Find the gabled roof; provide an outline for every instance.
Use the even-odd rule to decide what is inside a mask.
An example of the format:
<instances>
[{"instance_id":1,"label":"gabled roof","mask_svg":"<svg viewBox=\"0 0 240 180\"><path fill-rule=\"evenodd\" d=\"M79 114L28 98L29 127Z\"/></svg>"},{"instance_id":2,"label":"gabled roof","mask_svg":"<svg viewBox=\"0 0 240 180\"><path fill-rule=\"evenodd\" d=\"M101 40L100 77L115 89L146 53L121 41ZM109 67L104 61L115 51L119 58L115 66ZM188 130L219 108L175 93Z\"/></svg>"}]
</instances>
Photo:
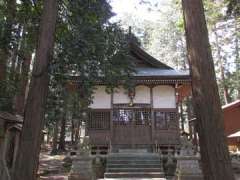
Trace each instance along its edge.
<instances>
[{"instance_id":1,"label":"gabled roof","mask_svg":"<svg viewBox=\"0 0 240 180\"><path fill-rule=\"evenodd\" d=\"M154 78L159 77L165 78L166 77L187 77L187 75L189 79L189 72L178 71L167 65L158 60L150 55L136 44L131 42L129 44L130 48L130 52L135 62L136 68L135 66L135 71L136 71L134 75L136 77L150 77Z\"/></svg>"},{"instance_id":2,"label":"gabled roof","mask_svg":"<svg viewBox=\"0 0 240 180\"><path fill-rule=\"evenodd\" d=\"M164 69L174 69L169 66L161 62L155 58L150 55L145 51L137 45L134 43L130 43L130 52L134 58L135 58L149 65L149 67L152 67Z\"/></svg>"},{"instance_id":3,"label":"gabled roof","mask_svg":"<svg viewBox=\"0 0 240 180\"><path fill-rule=\"evenodd\" d=\"M133 79L137 82L135 83L154 84L152 83L159 84L169 84L182 83L180 84L186 83L190 83L191 79L190 75L188 71L180 71L176 70L153 57L146 52L136 44L132 42L129 42L129 48L131 59L135 65L135 71L133 74ZM80 82L79 76L70 76L71 81ZM95 83L100 84L104 84L104 77L102 74L102 78L97 82Z\"/></svg>"},{"instance_id":4,"label":"gabled roof","mask_svg":"<svg viewBox=\"0 0 240 180\"><path fill-rule=\"evenodd\" d=\"M138 68L139 67L135 68L136 73L133 75L136 77L147 77L145 76L154 77L152 78L157 77L170 77L168 78L173 77L189 77L189 73L187 72L179 71L172 69L166 69L156 68L140 67Z\"/></svg>"}]
</instances>

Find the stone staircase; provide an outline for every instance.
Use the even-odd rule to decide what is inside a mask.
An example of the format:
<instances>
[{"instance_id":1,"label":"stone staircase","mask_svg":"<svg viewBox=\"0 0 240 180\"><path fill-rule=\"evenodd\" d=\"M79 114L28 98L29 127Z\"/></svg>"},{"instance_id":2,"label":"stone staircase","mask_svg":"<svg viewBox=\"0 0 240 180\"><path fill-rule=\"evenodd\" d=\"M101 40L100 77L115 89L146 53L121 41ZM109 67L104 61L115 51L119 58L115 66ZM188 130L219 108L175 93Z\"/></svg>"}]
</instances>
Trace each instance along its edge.
<instances>
[{"instance_id":1,"label":"stone staircase","mask_svg":"<svg viewBox=\"0 0 240 180\"><path fill-rule=\"evenodd\" d=\"M163 178L164 176L161 159L159 155L159 154L154 153L140 152L135 153L131 152L130 153L124 152L125 153L122 152L118 153L112 153L108 155L106 169L105 175L104 173L105 178Z\"/></svg>"}]
</instances>

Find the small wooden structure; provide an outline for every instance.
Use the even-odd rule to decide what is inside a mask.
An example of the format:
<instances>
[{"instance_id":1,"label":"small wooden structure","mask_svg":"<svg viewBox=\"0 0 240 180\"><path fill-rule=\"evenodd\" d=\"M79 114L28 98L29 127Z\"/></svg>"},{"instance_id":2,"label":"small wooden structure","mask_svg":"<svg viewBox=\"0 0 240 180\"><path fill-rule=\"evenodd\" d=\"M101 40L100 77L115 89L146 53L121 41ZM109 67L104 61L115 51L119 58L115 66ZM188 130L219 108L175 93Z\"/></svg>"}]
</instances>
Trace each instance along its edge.
<instances>
[{"instance_id":1,"label":"small wooden structure","mask_svg":"<svg viewBox=\"0 0 240 180\"><path fill-rule=\"evenodd\" d=\"M22 127L23 120L22 117L13 115L5 112L0 112L0 160L1 172L0 177L4 179L9 179L11 172L14 167L17 153L19 145L20 136Z\"/></svg>"},{"instance_id":2,"label":"small wooden structure","mask_svg":"<svg viewBox=\"0 0 240 180\"><path fill-rule=\"evenodd\" d=\"M236 137L230 136L239 131L240 131L240 100L237 100L233 102L226 105L222 106L224 121L224 129L226 137L228 137L227 139L228 145L231 151L232 150L240 147L240 137ZM189 121L190 131L191 136L194 141L194 145L198 143L197 137L196 127L196 118L193 118L193 119Z\"/></svg>"},{"instance_id":3,"label":"small wooden structure","mask_svg":"<svg viewBox=\"0 0 240 180\"><path fill-rule=\"evenodd\" d=\"M179 139L180 135L179 128L178 113L177 109L180 89L185 86L189 86L191 81L189 73L184 72L180 72L170 67L151 56L134 43L130 43L130 51L135 67L136 72L132 78L137 86L132 90L125 89L120 85L111 95L105 91L106 86L105 82L101 82L97 85L93 95L94 96L92 104L89 107L89 113L87 123L86 133L90 138L93 153L99 152L102 153L106 153L110 151L117 151L120 149L145 149L151 152L159 149L176 148L179 144ZM79 83L77 77L72 83Z\"/></svg>"},{"instance_id":4,"label":"small wooden structure","mask_svg":"<svg viewBox=\"0 0 240 180\"><path fill-rule=\"evenodd\" d=\"M229 104L225 105L222 107L223 111L224 119L225 132L226 136L228 136L232 134L238 132L236 131L240 131L240 100L237 100ZM234 137L232 138L228 138L228 145L231 146L240 146L240 137Z\"/></svg>"}]
</instances>

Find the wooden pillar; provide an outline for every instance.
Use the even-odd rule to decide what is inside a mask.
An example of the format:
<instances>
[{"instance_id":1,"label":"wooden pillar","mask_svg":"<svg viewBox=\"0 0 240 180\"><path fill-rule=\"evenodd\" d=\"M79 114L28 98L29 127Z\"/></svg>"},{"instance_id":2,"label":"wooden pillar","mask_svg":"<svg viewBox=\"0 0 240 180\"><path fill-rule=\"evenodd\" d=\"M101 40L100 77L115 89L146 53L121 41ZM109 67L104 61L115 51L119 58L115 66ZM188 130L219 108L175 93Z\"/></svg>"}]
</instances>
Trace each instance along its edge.
<instances>
[{"instance_id":1,"label":"wooden pillar","mask_svg":"<svg viewBox=\"0 0 240 180\"><path fill-rule=\"evenodd\" d=\"M153 99L153 87L155 86L151 86L150 89L150 96L151 110L151 125L152 135L151 133L152 137L152 141L154 144L154 148L155 146L155 125L154 114Z\"/></svg>"},{"instance_id":2,"label":"wooden pillar","mask_svg":"<svg viewBox=\"0 0 240 180\"><path fill-rule=\"evenodd\" d=\"M6 160L7 156L7 149L9 148L10 138L10 133L6 128L4 135L4 140L2 145L1 160L2 161L1 164L3 167L1 168L4 168L0 171L3 171L3 175L2 173L0 177L4 176L6 177L3 177L4 180L9 180L11 179L10 176L11 178L10 174L7 164Z\"/></svg>"},{"instance_id":3,"label":"wooden pillar","mask_svg":"<svg viewBox=\"0 0 240 180\"><path fill-rule=\"evenodd\" d=\"M135 116L135 111L133 108L132 113L132 120L130 122L131 129L130 134L131 142L131 146L129 146L133 149L137 148L136 147L135 140L135 136L134 138L135 132L134 134L136 123L135 125L136 121Z\"/></svg>"},{"instance_id":4,"label":"wooden pillar","mask_svg":"<svg viewBox=\"0 0 240 180\"><path fill-rule=\"evenodd\" d=\"M176 83L174 89L175 93L175 97L176 103L175 101L176 105L176 110L178 114L178 120L179 118L179 106L180 96L177 90L178 86L178 83Z\"/></svg>"},{"instance_id":5,"label":"wooden pillar","mask_svg":"<svg viewBox=\"0 0 240 180\"><path fill-rule=\"evenodd\" d=\"M189 132L191 141L193 138L193 129L191 128L193 128L190 122L189 121L188 119Z\"/></svg>"},{"instance_id":6,"label":"wooden pillar","mask_svg":"<svg viewBox=\"0 0 240 180\"><path fill-rule=\"evenodd\" d=\"M111 92L111 103L110 118L110 132L109 147L109 152L112 152L112 146L113 132L113 92Z\"/></svg>"},{"instance_id":7,"label":"wooden pillar","mask_svg":"<svg viewBox=\"0 0 240 180\"><path fill-rule=\"evenodd\" d=\"M4 123L3 119L0 119L0 152L1 154L1 150L3 146L4 136L4 130L5 132L4 127Z\"/></svg>"}]
</instances>

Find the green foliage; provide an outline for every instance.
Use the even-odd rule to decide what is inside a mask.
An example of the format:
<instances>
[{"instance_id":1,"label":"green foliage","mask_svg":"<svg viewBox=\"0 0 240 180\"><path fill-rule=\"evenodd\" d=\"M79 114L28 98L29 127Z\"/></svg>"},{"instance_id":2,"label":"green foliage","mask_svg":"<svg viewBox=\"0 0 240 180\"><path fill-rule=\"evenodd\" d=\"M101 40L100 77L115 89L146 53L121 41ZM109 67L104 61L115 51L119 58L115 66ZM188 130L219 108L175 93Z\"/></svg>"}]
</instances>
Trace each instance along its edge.
<instances>
[{"instance_id":1,"label":"green foliage","mask_svg":"<svg viewBox=\"0 0 240 180\"><path fill-rule=\"evenodd\" d=\"M225 0L227 4L227 13L230 17L232 15L236 17L238 16L239 18L240 14L240 1L238 0Z\"/></svg>"},{"instance_id":2,"label":"green foliage","mask_svg":"<svg viewBox=\"0 0 240 180\"><path fill-rule=\"evenodd\" d=\"M91 102L94 88L97 82L104 81L107 85L106 92L111 92L120 82L126 85L129 84L128 78L133 71L133 66L129 54L129 38L119 26L118 24L109 22L109 20L113 15L111 8L106 0L94 1L82 0L84 1L62 1L59 8L59 15L56 33L55 53L53 61L50 67L51 80L50 78L50 94L48 102L49 106L54 108L49 108L47 113L50 121L52 121L51 117L54 117L53 113L58 107L52 104L52 101L57 101L53 104L57 104L58 99L63 99L63 93L59 94L55 92L57 88L62 92L67 91L69 103L69 108L72 116L81 117L82 111L86 110ZM68 91L67 87L69 84L75 87L75 91ZM78 81L78 85L69 83L70 79L75 79Z\"/></svg>"},{"instance_id":3,"label":"green foliage","mask_svg":"<svg viewBox=\"0 0 240 180\"><path fill-rule=\"evenodd\" d=\"M237 13L239 2L232 0L220 1L204 0L205 16L206 16L209 33L209 38L211 42L212 49L219 90L223 104L224 104L224 88L227 89L230 99L234 100L240 95L240 88L239 84L240 80L239 75L240 68L239 63L239 23L239 17ZM154 5L153 1L146 1L140 2L139 6L151 7L149 12L159 13L159 20L151 21L142 20L129 14L128 14L122 19L121 23L123 27L133 25L133 30L137 36L139 36L145 49L151 54L156 57L161 61L166 63L177 69L188 69L185 43L184 30L184 24L181 7L181 0L176 0L168 1L168 5L165 5L165 10ZM226 14L226 9L231 13ZM216 41L216 36L217 34L218 41Z\"/></svg>"},{"instance_id":4,"label":"green foliage","mask_svg":"<svg viewBox=\"0 0 240 180\"><path fill-rule=\"evenodd\" d=\"M92 95L96 81L103 80L108 83L108 91L110 91L121 82L127 84L129 76L134 71L128 55L129 51L128 46L128 37L119 26L118 24L110 23L109 19L114 15L108 2L104 0L94 0L72 1L62 0L59 4L59 13L56 34L56 39L54 55L54 59L51 64L49 71L51 75L50 82L48 104L48 119L56 118L63 99L63 92L66 91L66 87L72 77L77 78L80 83L77 98L81 103L80 108L86 108L91 101ZM20 87L18 82L21 80L22 72L22 65L26 57L31 56L35 51L37 44L42 7L42 1L23 1L10 0L4 1L0 0L0 45L1 59L6 59L6 79L1 82L0 97L1 110L14 111L14 99Z\"/></svg>"},{"instance_id":5,"label":"green foliage","mask_svg":"<svg viewBox=\"0 0 240 180\"><path fill-rule=\"evenodd\" d=\"M11 81L1 81L0 84L0 110L2 111L6 111L11 112L13 111L12 106L13 99L13 95L16 91L16 84L15 84Z\"/></svg>"},{"instance_id":6,"label":"green foliage","mask_svg":"<svg viewBox=\"0 0 240 180\"><path fill-rule=\"evenodd\" d=\"M217 2L210 0L204 0L204 2L205 14L208 27L209 28L211 29L214 28L215 24L224 18L223 13L221 12L224 6L224 4L219 2Z\"/></svg>"},{"instance_id":7,"label":"green foliage","mask_svg":"<svg viewBox=\"0 0 240 180\"><path fill-rule=\"evenodd\" d=\"M12 112L14 111L14 100L19 90L20 86L19 82L22 78L22 65L26 58L31 56L34 51L36 47L38 31L39 27L40 16L39 12L41 12L42 6L42 1L37 1L37 3L33 5L30 1L24 1L9 0L5 1L0 1L0 53L1 51L0 59L3 63L5 67L5 72L0 72L4 74L5 79L1 82L0 93L0 110Z\"/></svg>"}]
</instances>

